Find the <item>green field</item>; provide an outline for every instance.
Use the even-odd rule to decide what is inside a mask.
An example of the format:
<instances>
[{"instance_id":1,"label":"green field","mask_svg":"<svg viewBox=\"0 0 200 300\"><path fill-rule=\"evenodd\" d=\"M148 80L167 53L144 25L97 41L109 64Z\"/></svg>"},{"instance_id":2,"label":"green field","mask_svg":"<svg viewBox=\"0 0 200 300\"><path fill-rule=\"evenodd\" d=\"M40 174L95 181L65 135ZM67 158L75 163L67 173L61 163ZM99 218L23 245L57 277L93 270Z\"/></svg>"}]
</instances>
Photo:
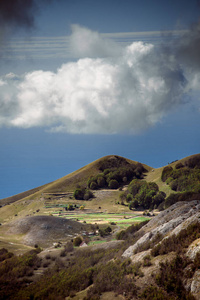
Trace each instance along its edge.
<instances>
[{"instance_id":1,"label":"green field","mask_svg":"<svg viewBox=\"0 0 200 300\"><path fill-rule=\"evenodd\" d=\"M75 220L81 222L85 222L91 224L97 223L98 224L114 223L119 226L123 225L127 225L128 226L135 222L140 222L151 219L149 217L145 217L134 213L89 213L64 212L60 214L58 213L60 212L55 211L52 215L63 217L63 218Z\"/></svg>"}]
</instances>

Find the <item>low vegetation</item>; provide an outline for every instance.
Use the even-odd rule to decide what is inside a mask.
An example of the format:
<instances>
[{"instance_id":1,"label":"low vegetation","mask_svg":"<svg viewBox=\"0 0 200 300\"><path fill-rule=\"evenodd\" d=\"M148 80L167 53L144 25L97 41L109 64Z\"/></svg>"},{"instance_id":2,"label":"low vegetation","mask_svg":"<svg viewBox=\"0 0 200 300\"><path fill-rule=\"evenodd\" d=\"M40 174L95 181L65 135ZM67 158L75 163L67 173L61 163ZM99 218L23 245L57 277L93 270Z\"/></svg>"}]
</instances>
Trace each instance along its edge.
<instances>
[{"instance_id":1,"label":"low vegetation","mask_svg":"<svg viewBox=\"0 0 200 300\"><path fill-rule=\"evenodd\" d=\"M121 157L118 156L108 157L101 160L98 164L99 173L94 176L90 176L87 181L87 186L78 186L74 192L74 198L80 200L88 200L92 198L93 194L91 190L95 190L104 188L113 189L117 189L127 184L135 178L142 179L143 175L146 171L141 163L130 163L125 159Z\"/></svg>"},{"instance_id":2,"label":"low vegetation","mask_svg":"<svg viewBox=\"0 0 200 300\"><path fill-rule=\"evenodd\" d=\"M169 166L164 167L161 176L162 181L169 185L172 191L176 193L172 193L168 196L163 204L163 208L166 208L175 203L179 201L192 200L196 199L200 199L200 155L196 155L186 160L184 163L178 162L175 167Z\"/></svg>"},{"instance_id":3,"label":"low vegetation","mask_svg":"<svg viewBox=\"0 0 200 300\"><path fill-rule=\"evenodd\" d=\"M84 187L76 187L78 188L74 191L73 195L75 199L80 200L88 200L92 198L93 198L94 195L93 195L92 191Z\"/></svg>"},{"instance_id":4,"label":"low vegetation","mask_svg":"<svg viewBox=\"0 0 200 300\"><path fill-rule=\"evenodd\" d=\"M120 195L121 201L123 202L125 201L129 203L129 209L136 209L140 207L140 208L145 209L155 209L163 202L164 202L166 195L164 192L159 191L159 188L157 184L153 182L147 182L143 180L133 179L130 183L127 190Z\"/></svg>"},{"instance_id":5,"label":"low vegetation","mask_svg":"<svg viewBox=\"0 0 200 300\"><path fill-rule=\"evenodd\" d=\"M186 290L183 284L182 277L183 279L183 269L187 266L189 262L184 258L176 254L176 257L171 261L167 261L160 264L160 269L158 274L154 276L155 281L155 285L150 285L143 291L141 295L141 299L146 299L150 300L152 299L169 300L167 299L174 300L180 299L185 300L195 300L195 298L190 292Z\"/></svg>"},{"instance_id":6,"label":"low vegetation","mask_svg":"<svg viewBox=\"0 0 200 300\"><path fill-rule=\"evenodd\" d=\"M171 189L177 192L189 192L200 193L200 155L185 161L185 164L179 163L176 164L174 169L170 166L165 167L163 170L161 177L162 181L163 181L170 185Z\"/></svg>"},{"instance_id":7,"label":"low vegetation","mask_svg":"<svg viewBox=\"0 0 200 300\"><path fill-rule=\"evenodd\" d=\"M195 240L199 238L200 238L200 223L196 222L196 223L189 225L186 229L182 229L178 235L174 235L174 234L169 237L164 239L163 241L159 243L152 249L151 254L153 256L163 255L173 251L179 253L183 252L185 248L186 248Z\"/></svg>"},{"instance_id":8,"label":"low vegetation","mask_svg":"<svg viewBox=\"0 0 200 300\"><path fill-rule=\"evenodd\" d=\"M199 237L200 228L198 224L193 224L186 230L181 232L177 237L176 243L171 243L175 239L170 239L167 244L163 244L167 251L157 253L156 256L171 251L175 253L174 258L160 263L159 270L152 275L153 284L141 289L136 283L138 278L144 277L143 268L149 268L152 264L152 257L156 248L154 247L150 255L146 255L142 262L133 263L130 258L121 258L122 250L121 245L111 249L99 249L95 250L87 249L74 251L72 243L68 243L60 253L62 260L47 254L43 260L38 257L39 249L18 257L11 254L4 249L0 249L0 282L1 286L0 297L2 299L64 299L69 296L72 298L80 291L89 288L84 299L89 300L100 299L101 293L112 291L116 294L121 294L127 299L161 299L165 300L170 299L174 300L178 299L191 300L195 299L190 292L186 290L183 284L184 278L191 278L196 270L200 269L200 255L198 252L193 262L188 259L180 248L186 247L195 239ZM122 231L118 234L118 238L123 238L126 244L134 236L137 241L137 233L146 223L132 225L126 231ZM35 271L42 266L46 269L45 275L41 275L39 280L33 280ZM169 244L180 245L167 248ZM53 267L50 261L54 262ZM74 255L69 256L70 253Z\"/></svg>"},{"instance_id":9,"label":"low vegetation","mask_svg":"<svg viewBox=\"0 0 200 300\"><path fill-rule=\"evenodd\" d=\"M130 226L125 230L122 230L118 232L116 236L117 240L127 240L132 239L134 238L134 234L145 225L150 221L148 220L146 221L145 221L138 223L134 224Z\"/></svg>"}]
</instances>

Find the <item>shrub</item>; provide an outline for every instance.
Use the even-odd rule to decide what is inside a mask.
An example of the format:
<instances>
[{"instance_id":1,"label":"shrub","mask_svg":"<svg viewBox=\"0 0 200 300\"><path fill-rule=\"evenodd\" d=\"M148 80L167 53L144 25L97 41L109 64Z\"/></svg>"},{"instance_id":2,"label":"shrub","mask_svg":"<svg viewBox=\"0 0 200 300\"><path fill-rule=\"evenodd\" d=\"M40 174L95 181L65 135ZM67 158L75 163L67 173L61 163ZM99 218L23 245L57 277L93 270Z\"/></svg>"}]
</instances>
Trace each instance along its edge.
<instances>
[{"instance_id":1,"label":"shrub","mask_svg":"<svg viewBox=\"0 0 200 300\"><path fill-rule=\"evenodd\" d=\"M177 191L178 185L178 180L177 179L173 181L170 183L170 185L171 189L175 191Z\"/></svg>"},{"instance_id":2,"label":"shrub","mask_svg":"<svg viewBox=\"0 0 200 300\"><path fill-rule=\"evenodd\" d=\"M131 201L129 205L129 208L130 210L134 208L137 209L139 207L139 203L137 199L136 199L132 201Z\"/></svg>"},{"instance_id":3,"label":"shrub","mask_svg":"<svg viewBox=\"0 0 200 300\"><path fill-rule=\"evenodd\" d=\"M135 208L141 206L145 209L149 209L149 208L153 209L155 205L158 206L165 198L165 193L159 191L158 185L156 183L152 182L147 183L146 181L141 181L137 179L133 179L130 183L128 187L128 193L132 195L133 201L132 200L129 206L130 209Z\"/></svg>"},{"instance_id":4,"label":"shrub","mask_svg":"<svg viewBox=\"0 0 200 300\"><path fill-rule=\"evenodd\" d=\"M195 240L200 237L200 225L198 222L188 226L187 229L183 229L180 231L178 235L174 235L170 236L162 241L162 242L158 244L151 250L151 254L152 256L156 256L166 254L173 251L179 252L183 251L183 249L187 247Z\"/></svg>"},{"instance_id":5,"label":"shrub","mask_svg":"<svg viewBox=\"0 0 200 300\"><path fill-rule=\"evenodd\" d=\"M112 231L111 227L109 226L104 229L99 229L99 233L101 237L103 237L109 235Z\"/></svg>"},{"instance_id":6,"label":"shrub","mask_svg":"<svg viewBox=\"0 0 200 300\"><path fill-rule=\"evenodd\" d=\"M64 248L60 253L60 257L65 257L66 255L66 250Z\"/></svg>"},{"instance_id":7,"label":"shrub","mask_svg":"<svg viewBox=\"0 0 200 300\"><path fill-rule=\"evenodd\" d=\"M13 257L14 254L9 252L8 251L7 249L3 248L1 248L0 251L0 262L12 257Z\"/></svg>"},{"instance_id":8,"label":"shrub","mask_svg":"<svg viewBox=\"0 0 200 300\"><path fill-rule=\"evenodd\" d=\"M86 189L84 195L84 200L88 200L92 198L93 198L94 195L93 194L90 190Z\"/></svg>"},{"instance_id":9,"label":"shrub","mask_svg":"<svg viewBox=\"0 0 200 300\"><path fill-rule=\"evenodd\" d=\"M198 192L199 193L193 192L184 192L182 193L172 193L165 199L164 204L165 205L163 205L165 209L177 202L181 201L185 201L200 200L200 193Z\"/></svg>"},{"instance_id":10,"label":"shrub","mask_svg":"<svg viewBox=\"0 0 200 300\"><path fill-rule=\"evenodd\" d=\"M166 181L165 181L167 185L171 183L172 180L173 182L173 178L172 177L168 177Z\"/></svg>"},{"instance_id":11,"label":"shrub","mask_svg":"<svg viewBox=\"0 0 200 300\"><path fill-rule=\"evenodd\" d=\"M180 162L175 165L175 169L179 169L184 167L184 165Z\"/></svg>"},{"instance_id":12,"label":"shrub","mask_svg":"<svg viewBox=\"0 0 200 300\"><path fill-rule=\"evenodd\" d=\"M131 194L129 193L126 197L126 201L129 202L133 201L131 200L133 199Z\"/></svg>"},{"instance_id":13,"label":"shrub","mask_svg":"<svg viewBox=\"0 0 200 300\"><path fill-rule=\"evenodd\" d=\"M77 188L74 192L73 196L74 196L75 199L79 200L83 200L84 196L84 189L82 188Z\"/></svg>"},{"instance_id":14,"label":"shrub","mask_svg":"<svg viewBox=\"0 0 200 300\"><path fill-rule=\"evenodd\" d=\"M110 181L108 185L109 188L112 189L117 189L119 186L119 184L117 180L113 179L111 180Z\"/></svg>"},{"instance_id":15,"label":"shrub","mask_svg":"<svg viewBox=\"0 0 200 300\"><path fill-rule=\"evenodd\" d=\"M151 266L152 265L151 260L151 259L150 255L146 255L143 260L143 266L146 267Z\"/></svg>"},{"instance_id":16,"label":"shrub","mask_svg":"<svg viewBox=\"0 0 200 300\"><path fill-rule=\"evenodd\" d=\"M75 190L73 195L75 199L80 200L88 200L94 196L92 192L90 190L83 187L79 187L81 188L78 188ZM74 208L72 205L71 209L69 209L69 205L70 206L69 204L68 209L71 210L75 209Z\"/></svg>"},{"instance_id":17,"label":"shrub","mask_svg":"<svg viewBox=\"0 0 200 300\"><path fill-rule=\"evenodd\" d=\"M198 154L188 159L185 163L186 166L190 168L196 168L200 169L200 154Z\"/></svg>"},{"instance_id":18,"label":"shrub","mask_svg":"<svg viewBox=\"0 0 200 300\"><path fill-rule=\"evenodd\" d=\"M98 187L96 182L94 181L93 180L90 184L90 188L93 190L96 190Z\"/></svg>"},{"instance_id":19,"label":"shrub","mask_svg":"<svg viewBox=\"0 0 200 300\"><path fill-rule=\"evenodd\" d=\"M173 172L173 168L171 166L167 166L163 169L162 173L161 178L164 183L169 177L170 177L172 172Z\"/></svg>"},{"instance_id":20,"label":"shrub","mask_svg":"<svg viewBox=\"0 0 200 300\"><path fill-rule=\"evenodd\" d=\"M98 188L99 186L101 188L106 186L106 182L104 177L103 176L99 176L97 179Z\"/></svg>"},{"instance_id":21,"label":"shrub","mask_svg":"<svg viewBox=\"0 0 200 300\"><path fill-rule=\"evenodd\" d=\"M171 295L170 299L181 299L194 300L195 298L188 292L185 289L181 279L183 275L182 271L187 262L182 258L178 255L170 262L166 261L165 263L161 263L160 266L160 272L156 277L156 283L157 283L159 287L163 288L168 294L169 295Z\"/></svg>"},{"instance_id":22,"label":"shrub","mask_svg":"<svg viewBox=\"0 0 200 300\"><path fill-rule=\"evenodd\" d=\"M74 244L70 241L69 240L66 244L65 246L64 244L64 248L66 252L72 252L74 250L73 245Z\"/></svg>"},{"instance_id":23,"label":"shrub","mask_svg":"<svg viewBox=\"0 0 200 300\"><path fill-rule=\"evenodd\" d=\"M112 157L107 157L101 160L100 161L98 165L99 170L104 171L106 169L118 168L124 166L128 166L129 164L125 158L118 156L110 156Z\"/></svg>"},{"instance_id":24,"label":"shrub","mask_svg":"<svg viewBox=\"0 0 200 300\"><path fill-rule=\"evenodd\" d=\"M172 190L176 191L187 192L191 191L196 192L200 192L200 183L199 185L200 179L200 169L196 166L198 166L198 162L192 162L186 161L185 166L184 166L180 163L176 165L175 169L173 170L171 166L166 167L163 169L162 176L161 175L162 180L169 184Z\"/></svg>"},{"instance_id":25,"label":"shrub","mask_svg":"<svg viewBox=\"0 0 200 300\"><path fill-rule=\"evenodd\" d=\"M73 241L73 245L76 247L78 247L82 242L82 238L79 236L77 236Z\"/></svg>"},{"instance_id":26,"label":"shrub","mask_svg":"<svg viewBox=\"0 0 200 300\"><path fill-rule=\"evenodd\" d=\"M119 232L118 232L116 236L117 240L123 240L128 239L131 235L131 238L134 234L135 233L139 230L149 222L149 220L146 221L145 221L138 223L134 224L130 226L125 230L123 230Z\"/></svg>"},{"instance_id":27,"label":"shrub","mask_svg":"<svg viewBox=\"0 0 200 300\"><path fill-rule=\"evenodd\" d=\"M103 292L112 291L113 291L119 294L121 294L125 293L130 299L137 294L137 289L134 283L133 284L133 280L132 276L126 277L125 276L132 273L132 269L130 265L130 261L128 260L124 262L118 260L116 261L111 261L104 265L103 264L99 266L94 274L93 286L89 289L86 300L87 299L88 300L100 299L99 294L100 296Z\"/></svg>"}]
</instances>

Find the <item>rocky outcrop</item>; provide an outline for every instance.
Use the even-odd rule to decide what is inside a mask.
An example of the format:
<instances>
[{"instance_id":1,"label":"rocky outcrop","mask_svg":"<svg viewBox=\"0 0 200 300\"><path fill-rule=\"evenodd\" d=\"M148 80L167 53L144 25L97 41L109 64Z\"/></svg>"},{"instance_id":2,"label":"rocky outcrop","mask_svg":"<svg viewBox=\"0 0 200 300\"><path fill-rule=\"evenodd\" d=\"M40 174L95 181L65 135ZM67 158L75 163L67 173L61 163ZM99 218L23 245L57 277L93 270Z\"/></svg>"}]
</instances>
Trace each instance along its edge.
<instances>
[{"instance_id":1,"label":"rocky outcrop","mask_svg":"<svg viewBox=\"0 0 200 300\"><path fill-rule=\"evenodd\" d=\"M188 248L186 255L192 260L194 260L196 255L199 251L200 254L200 239L198 239L194 241Z\"/></svg>"},{"instance_id":2,"label":"rocky outcrop","mask_svg":"<svg viewBox=\"0 0 200 300\"><path fill-rule=\"evenodd\" d=\"M133 263L138 262L142 263L146 255L150 255L151 249L144 251L146 244L151 245L151 242L155 241L158 236L158 243L162 243L163 239L168 239L172 235L178 235L182 230L187 229L189 225L200 223L200 200L195 200L190 202L179 202L173 205L166 210L161 213L153 219L147 224L137 232L144 235L134 244L124 251L125 252L121 255L126 258L131 258ZM191 292L195 299L200 299L200 270L198 269L192 272L192 261L194 261L197 253L200 253L200 239L196 239L189 246L185 254L191 262L184 270L185 274L189 273L194 275L187 277L187 275L183 278L183 283L186 290ZM147 273L145 270L143 281L142 285L151 278L152 271L155 275L159 271L159 261L171 260L175 254L174 252L161 256L153 258L152 266ZM158 262L157 264L154 262Z\"/></svg>"},{"instance_id":3,"label":"rocky outcrop","mask_svg":"<svg viewBox=\"0 0 200 300\"><path fill-rule=\"evenodd\" d=\"M193 297L194 295L196 299L200 299L200 270L197 270L194 275L192 279L191 287L190 290L193 295Z\"/></svg>"},{"instance_id":4,"label":"rocky outcrop","mask_svg":"<svg viewBox=\"0 0 200 300\"><path fill-rule=\"evenodd\" d=\"M179 202L173 205L166 210L162 212L157 216L152 219L149 223L142 228L139 232L142 231L146 232L135 244L126 249L122 256L125 257L130 257L134 255L134 253L138 251L138 249L146 243L151 242L159 235L163 238L166 238L172 234L177 234L183 229L195 222L200 222L200 200L194 200L190 202Z\"/></svg>"}]
</instances>

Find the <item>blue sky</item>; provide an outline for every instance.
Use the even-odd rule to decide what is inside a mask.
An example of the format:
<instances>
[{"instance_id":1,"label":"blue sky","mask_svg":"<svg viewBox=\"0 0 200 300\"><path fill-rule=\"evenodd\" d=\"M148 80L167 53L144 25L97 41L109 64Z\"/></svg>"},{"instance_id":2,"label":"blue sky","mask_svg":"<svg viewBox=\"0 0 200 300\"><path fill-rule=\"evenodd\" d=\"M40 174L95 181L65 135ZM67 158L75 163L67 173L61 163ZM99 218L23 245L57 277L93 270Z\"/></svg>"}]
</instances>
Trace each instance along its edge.
<instances>
[{"instance_id":1,"label":"blue sky","mask_svg":"<svg viewBox=\"0 0 200 300\"><path fill-rule=\"evenodd\" d=\"M199 152L200 146L199 132L200 124L199 86L200 78L200 45L199 6L198 1L161 1L154 0L144 1L111 1L71 0L65 1L31 1L22 7L20 1L7 0L7 4L0 2L0 11L8 13L0 13L0 137L0 198L4 198L57 179L105 155L116 154L156 167L160 167L172 161ZM15 9L8 11L8 3L15 3ZM20 9L21 15L16 13Z\"/></svg>"}]
</instances>

